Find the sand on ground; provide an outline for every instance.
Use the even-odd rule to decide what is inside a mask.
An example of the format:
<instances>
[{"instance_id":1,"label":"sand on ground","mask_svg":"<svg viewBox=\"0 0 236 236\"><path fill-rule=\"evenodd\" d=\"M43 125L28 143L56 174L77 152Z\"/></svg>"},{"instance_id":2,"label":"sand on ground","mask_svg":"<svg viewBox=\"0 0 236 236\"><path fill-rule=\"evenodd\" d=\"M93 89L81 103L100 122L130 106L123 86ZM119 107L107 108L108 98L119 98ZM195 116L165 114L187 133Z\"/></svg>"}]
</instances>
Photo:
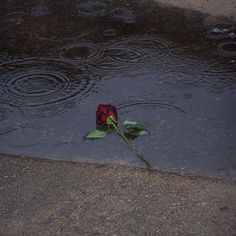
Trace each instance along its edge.
<instances>
[{"instance_id":1,"label":"sand on ground","mask_svg":"<svg viewBox=\"0 0 236 236\"><path fill-rule=\"evenodd\" d=\"M211 236L236 236L236 182L199 177L182 176L174 174L155 172L128 167L105 165L94 165L66 162L20 158L0 155L0 236L43 236L60 235L64 236L93 235L152 235Z\"/></svg>"}]
</instances>

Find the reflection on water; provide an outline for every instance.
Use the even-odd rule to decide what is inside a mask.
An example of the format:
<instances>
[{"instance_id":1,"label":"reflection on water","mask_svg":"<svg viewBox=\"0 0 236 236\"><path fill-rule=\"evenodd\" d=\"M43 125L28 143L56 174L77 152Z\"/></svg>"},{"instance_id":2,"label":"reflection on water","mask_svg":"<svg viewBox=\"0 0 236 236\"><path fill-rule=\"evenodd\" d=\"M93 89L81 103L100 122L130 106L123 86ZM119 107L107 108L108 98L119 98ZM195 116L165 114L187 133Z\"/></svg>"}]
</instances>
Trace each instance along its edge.
<instances>
[{"instance_id":1,"label":"reflection on water","mask_svg":"<svg viewBox=\"0 0 236 236\"><path fill-rule=\"evenodd\" d=\"M116 135L96 142L83 141L83 136L95 126L95 111L98 103L111 103L117 105L120 122L125 119L144 120L151 123L150 135L133 141L152 161L154 168L165 170L236 178L235 144L236 136L236 95L235 28L229 21L205 27L203 16L194 13L182 14L180 10L158 6L148 0L136 1L77 0L55 3L47 0L38 4L30 0L26 0L19 3L0 3L4 10L0 17L0 152L11 154L20 154L38 157L70 160L97 163L123 163L135 165L141 165Z\"/></svg>"}]
</instances>

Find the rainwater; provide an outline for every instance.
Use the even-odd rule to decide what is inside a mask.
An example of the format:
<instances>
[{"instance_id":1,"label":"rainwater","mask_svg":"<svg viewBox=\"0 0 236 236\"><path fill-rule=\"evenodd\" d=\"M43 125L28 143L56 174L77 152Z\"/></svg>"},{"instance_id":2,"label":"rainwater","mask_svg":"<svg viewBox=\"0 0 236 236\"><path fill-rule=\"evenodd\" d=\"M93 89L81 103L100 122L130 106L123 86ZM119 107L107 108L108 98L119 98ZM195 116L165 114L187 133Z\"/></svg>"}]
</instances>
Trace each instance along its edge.
<instances>
[{"instance_id":1,"label":"rainwater","mask_svg":"<svg viewBox=\"0 0 236 236\"><path fill-rule=\"evenodd\" d=\"M148 0L136 1L81 0L53 1L41 1L23 0L21 1L9 1L0 4L0 153L52 159L94 163L116 163L125 165L144 166L131 152L118 136L112 135L104 139L93 141L84 141L84 135L95 128L95 113L97 105L101 103L110 103L118 107L119 122L125 119L145 121L150 122L150 135L133 140L135 146L151 159L154 169L211 176L217 176L236 179L236 47L235 26L227 19L221 22L196 12L164 7Z\"/></svg>"}]
</instances>

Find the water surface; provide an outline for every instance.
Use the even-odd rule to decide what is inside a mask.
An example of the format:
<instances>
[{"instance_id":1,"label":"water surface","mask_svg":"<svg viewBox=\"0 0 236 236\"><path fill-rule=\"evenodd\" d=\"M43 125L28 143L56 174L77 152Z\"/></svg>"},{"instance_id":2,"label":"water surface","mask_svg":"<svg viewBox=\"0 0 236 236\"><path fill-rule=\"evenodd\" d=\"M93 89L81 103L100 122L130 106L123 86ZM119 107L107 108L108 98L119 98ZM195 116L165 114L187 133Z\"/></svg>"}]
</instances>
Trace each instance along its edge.
<instances>
[{"instance_id":1,"label":"water surface","mask_svg":"<svg viewBox=\"0 0 236 236\"><path fill-rule=\"evenodd\" d=\"M234 25L226 21L224 24L208 25L204 24L204 16L191 12L183 14L180 10L153 5L150 1L131 2L101 1L66 1L62 3L53 3L49 1L38 3L28 0L12 4L1 4L0 47L0 152L3 153L45 158L96 163L118 163L129 165L144 166L128 149L118 136L111 136L102 140L90 141L82 140L85 134L95 128L95 110L99 103L111 103L117 106L120 120L132 119L150 122L151 130L150 135L133 140L134 144L150 158L155 169L212 176L219 176L235 179L236 175L236 92L236 49Z\"/></svg>"}]
</instances>

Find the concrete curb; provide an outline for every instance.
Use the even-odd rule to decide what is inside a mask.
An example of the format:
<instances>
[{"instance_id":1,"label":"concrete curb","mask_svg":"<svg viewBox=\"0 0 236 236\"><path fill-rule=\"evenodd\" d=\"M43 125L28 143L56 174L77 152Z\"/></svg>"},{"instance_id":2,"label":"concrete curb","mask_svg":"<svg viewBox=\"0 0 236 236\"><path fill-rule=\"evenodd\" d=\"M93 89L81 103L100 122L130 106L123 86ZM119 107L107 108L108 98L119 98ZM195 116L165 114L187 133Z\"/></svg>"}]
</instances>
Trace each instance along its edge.
<instances>
[{"instance_id":1,"label":"concrete curb","mask_svg":"<svg viewBox=\"0 0 236 236\"><path fill-rule=\"evenodd\" d=\"M236 1L234 0L153 0L157 3L160 3L172 6L188 9L199 11L203 13L209 14L213 16L221 16L233 18L235 21L236 19Z\"/></svg>"}]
</instances>

